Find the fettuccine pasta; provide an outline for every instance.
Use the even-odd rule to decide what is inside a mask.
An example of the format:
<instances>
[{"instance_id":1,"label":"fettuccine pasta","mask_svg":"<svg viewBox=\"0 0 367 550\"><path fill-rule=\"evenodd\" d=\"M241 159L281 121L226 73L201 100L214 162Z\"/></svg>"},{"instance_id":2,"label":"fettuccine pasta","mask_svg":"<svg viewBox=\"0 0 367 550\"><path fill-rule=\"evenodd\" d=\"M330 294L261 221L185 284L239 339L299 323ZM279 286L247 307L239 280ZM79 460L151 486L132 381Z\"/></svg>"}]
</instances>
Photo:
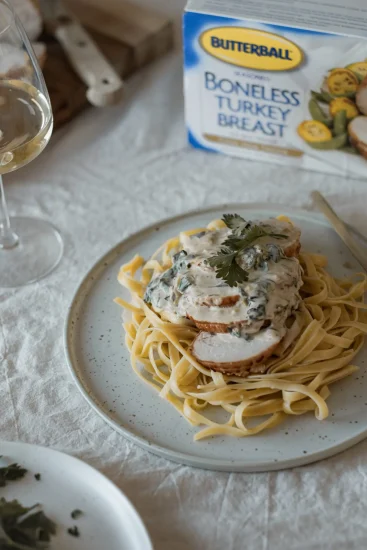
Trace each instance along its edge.
<instances>
[{"instance_id":1,"label":"fettuccine pasta","mask_svg":"<svg viewBox=\"0 0 367 550\"><path fill-rule=\"evenodd\" d=\"M228 376L213 371L200 364L190 352L190 348L199 331L190 321L177 324L168 321L153 311L143 300L145 290L152 277L168 269L172 264L172 257L180 248L180 238L175 237L164 244L147 262L137 255L128 263L122 266L118 278L121 285L131 291L131 303L118 297L115 301L129 312L128 319L124 316L125 341L131 356L131 363L135 373L159 393L160 397L169 401L190 424L203 428L194 435L196 440L218 435L228 435L238 437L253 435L280 424L288 415L302 415L312 410L318 420L326 419L329 413L327 402L333 383L354 373L358 368L352 362L363 345L367 329L367 306L364 302L367 275L360 273L344 280L336 280L325 270L327 258L319 254L301 253L299 259L304 271L301 306L295 314L295 321L276 353L265 360L266 374L252 374L246 377ZM208 412L214 408L225 411L224 423L217 423ZM213 230L221 226L221 221L209 224L208 229ZM185 234L194 234L202 229L196 229Z\"/></svg>"}]
</instances>

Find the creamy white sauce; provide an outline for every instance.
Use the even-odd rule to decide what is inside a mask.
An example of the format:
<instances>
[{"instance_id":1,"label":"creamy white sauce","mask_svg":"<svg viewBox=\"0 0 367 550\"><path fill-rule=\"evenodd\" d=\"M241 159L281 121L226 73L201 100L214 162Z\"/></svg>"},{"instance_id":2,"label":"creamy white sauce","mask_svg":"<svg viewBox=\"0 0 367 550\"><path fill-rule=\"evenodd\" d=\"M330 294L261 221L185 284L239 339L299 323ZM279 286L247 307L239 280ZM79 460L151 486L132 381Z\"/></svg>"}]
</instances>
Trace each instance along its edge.
<instances>
[{"instance_id":1,"label":"creamy white sauce","mask_svg":"<svg viewBox=\"0 0 367 550\"><path fill-rule=\"evenodd\" d=\"M198 254L205 257L208 257L215 254L220 246L231 232L229 228L226 228L215 231L202 232L197 235L189 236L182 233L180 236L180 241L184 250L189 254Z\"/></svg>"},{"instance_id":2,"label":"creamy white sauce","mask_svg":"<svg viewBox=\"0 0 367 550\"><path fill-rule=\"evenodd\" d=\"M287 240L264 237L257 240L255 245L246 249L238 262L249 274L249 280L233 288L217 277L214 269L206 263L206 259L215 255L220 249L223 242L231 232L228 228L193 236L181 235L180 240L184 251L176 261L172 269L153 279L148 288L146 299L156 311L164 313L165 317L173 321L189 317L197 321L229 325L228 330L234 329L236 336L257 333L264 323L279 331L284 327L285 321L300 304L299 290L302 284L302 271L297 258L287 258L279 251L279 247L284 249L295 244L301 233L289 223L276 220L267 220L256 224L267 226L273 232L286 235ZM230 296L234 303L225 308L221 302ZM255 257L260 261L260 265L250 267ZM265 261L261 261L264 251L270 257Z\"/></svg>"}]
</instances>

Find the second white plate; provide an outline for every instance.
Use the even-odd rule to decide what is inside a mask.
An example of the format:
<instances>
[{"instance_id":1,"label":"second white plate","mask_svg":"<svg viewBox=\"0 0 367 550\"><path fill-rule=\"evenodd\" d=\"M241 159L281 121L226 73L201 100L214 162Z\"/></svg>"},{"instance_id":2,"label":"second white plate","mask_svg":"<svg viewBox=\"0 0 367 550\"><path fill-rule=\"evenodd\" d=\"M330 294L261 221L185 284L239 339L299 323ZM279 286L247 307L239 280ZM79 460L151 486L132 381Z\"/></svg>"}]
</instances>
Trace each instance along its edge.
<instances>
[{"instance_id":1,"label":"second white plate","mask_svg":"<svg viewBox=\"0 0 367 550\"><path fill-rule=\"evenodd\" d=\"M65 332L66 353L71 373L79 389L91 405L110 425L135 443L163 457L196 467L236 472L273 470L301 465L333 455L353 445L367 436L367 378L364 374L367 351L363 349L355 362L362 368L359 373L332 386L332 394L329 400L330 417L322 422L316 420L313 414L290 418L283 424L271 431L247 438L238 439L217 437L199 442L192 441L196 428L191 427L170 404L160 399L154 391L135 376L130 366L129 354L123 342L120 308L112 302L120 294L127 298L117 281L119 267L137 253L147 258L166 240L183 230L202 226L226 212L235 212L249 219L266 218L283 214L290 216L302 230L302 245L304 249L323 253L329 257L329 270L338 277L346 276L361 269L339 238L323 219L317 215L295 209L259 204L219 206L165 221L135 234L110 251L93 267L80 286L70 307Z\"/></svg>"},{"instance_id":2,"label":"second white plate","mask_svg":"<svg viewBox=\"0 0 367 550\"><path fill-rule=\"evenodd\" d=\"M31 506L37 503L42 504L45 514L57 524L56 536L52 538L51 549L56 550L100 550L104 548L110 550L152 550L152 546L145 528L139 516L128 500L118 488L98 471L80 460L55 450L19 442L0 442L0 466L6 466L12 463L18 463L28 471L25 477L15 482L8 482L6 487L1 488L1 496L10 501L16 498L23 506ZM68 533L68 529L77 526L80 536L75 538ZM74 509L82 510L82 515L77 519L72 519L71 514ZM34 475L39 473L41 477L38 482Z\"/></svg>"}]
</instances>

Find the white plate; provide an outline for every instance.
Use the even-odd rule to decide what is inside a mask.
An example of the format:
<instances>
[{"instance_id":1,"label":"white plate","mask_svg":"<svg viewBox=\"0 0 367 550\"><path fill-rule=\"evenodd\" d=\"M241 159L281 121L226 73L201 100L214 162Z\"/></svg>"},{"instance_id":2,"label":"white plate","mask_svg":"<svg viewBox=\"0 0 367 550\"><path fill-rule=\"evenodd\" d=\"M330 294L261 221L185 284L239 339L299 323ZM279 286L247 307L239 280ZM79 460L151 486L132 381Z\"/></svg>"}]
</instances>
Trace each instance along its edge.
<instances>
[{"instance_id":1,"label":"white plate","mask_svg":"<svg viewBox=\"0 0 367 550\"><path fill-rule=\"evenodd\" d=\"M6 487L0 489L0 496L9 500L18 499L21 504L28 506L38 503L42 504L44 511L48 517L57 523L57 534L52 539L52 550L100 550L104 548L111 550L153 550L149 537L141 520L133 506L117 487L100 473L85 463L75 458L51 449L22 443L4 442L0 441L0 453L3 457L0 461L0 467L16 462L29 471L24 478L15 482L9 482ZM67 529L76 525L80 532L80 537L76 538L67 533ZM70 513L77 508L83 511L83 515L77 520L72 519ZM33 476L37 473L41 473L41 478L38 482Z\"/></svg>"},{"instance_id":2,"label":"white plate","mask_svg":"<svg viewBox=\"0 0 367 550\"><path fill-rule=\"evenodd\" d=\"M306 464L335 454L362 440L367 434L367 379L364 375L364 363L367 357L366 347L355 360L362 370L353 376L334 385L329 401L330 417L321 423L312 414L291 418L274 430L254 436L240 439L218 437L193 443L193 435L197 429L188 424L170 404L160 399L154 391L135 376L130 366L129 354L123 343L123 332L121 326L121 310L112 300L117 295L128 296L117 282L119 267L137 253L147 258L167 239L178 234L182 230L203 226L226 212L235 212L252 219L265 218L283 213L290 216L303 229L302 244L305 249L322 252L328 256L332 273L338 277L362 270L335 233L320 216L292 208L259 204L216 207L167 220L133 235L110 251L93 267L80 286L72 302L67 321L65 335L66 353L72 375L79 389L91 405L112 427L137 444L163 457L192 466L225 471L266 471ZM352 267L351 271L342 265L348 262Z\"/></svg>"}]
</instances>

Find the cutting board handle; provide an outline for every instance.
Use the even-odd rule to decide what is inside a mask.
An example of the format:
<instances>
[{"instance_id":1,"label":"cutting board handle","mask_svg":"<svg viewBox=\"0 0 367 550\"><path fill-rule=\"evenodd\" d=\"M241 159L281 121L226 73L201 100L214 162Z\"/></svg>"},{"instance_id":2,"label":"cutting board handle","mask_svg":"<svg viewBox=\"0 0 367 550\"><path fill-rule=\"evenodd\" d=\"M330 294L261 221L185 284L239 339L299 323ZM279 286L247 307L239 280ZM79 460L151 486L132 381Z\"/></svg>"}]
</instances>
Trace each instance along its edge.
<instances>
[{"instance_id":1,"label":"cutting board handle","mask_svg":"<svg viewBox=\"0 0 367 550\"><path fill-rule=\"evenodd\" d=\"M120 77L101 52L89 35L82 26L72 19L70 19L57 27L55 34L57 38L65 50L74 69L88 86L87 93L87 99L93 106L102 107L115 104L120 100L123 94L123 83Z\"/></svg>"}]
</instances>

